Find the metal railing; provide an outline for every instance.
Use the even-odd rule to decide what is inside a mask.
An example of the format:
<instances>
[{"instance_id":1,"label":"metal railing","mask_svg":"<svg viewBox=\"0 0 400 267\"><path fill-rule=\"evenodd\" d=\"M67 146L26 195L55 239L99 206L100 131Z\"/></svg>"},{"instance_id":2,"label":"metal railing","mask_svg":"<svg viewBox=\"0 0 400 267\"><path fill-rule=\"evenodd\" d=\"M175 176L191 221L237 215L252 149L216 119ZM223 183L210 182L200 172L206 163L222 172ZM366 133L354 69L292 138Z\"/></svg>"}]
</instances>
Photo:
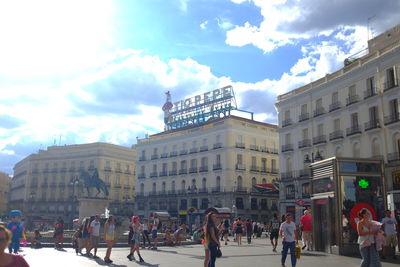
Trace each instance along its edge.
<instances>
[{"instance_id":1,"label":"metal railing","mask_svg":"<svg viewBox=\"0 0 400 267\"><path fill-rule=\"evenodd\" d=\"M387 91L394 88L398 86L398 80L396 79L392 79L384 83L384 91Z\"/></svg>"},{"instance_id":2,"label":"metal railing","mask_svg":"<svg viewBox=\"0 0 400 267\"><path fill-rule=\"evenodd\" d=\"M304 114L300 114L299 117L299 122L301 122L309 119L310 117L309 113L302 113Z\"/></svg>"},{"instance_id":3,"label":"metal railing","mask_svg":"<svg viewBox=\"0 0 400 267\"><path fill-rule=\"evenodd\" d=\"M326 113L325 110L325 108L323 107L319 107L315 109L314 112L314 117L317 117Z\"/></svg>"},{"instance_id":4,"label":"metal railing","mask_svg":"<svg viewBox=\"0 0 400 267\"><path fill-rule=\"evenodd\" d=\"M329 134L329 139L330 141L342 138L344 138L344 135L343 130L337 130Z\"/></svg>"},{"instance_id":5,"label":"metal railing","mask_svg":"<svg viewBox=\"0 0 400 267\"><path fill-rule=\"evenodd\" d=\"M319 135L321 136L317 136L313 138L313 145L321 144L322 143L326 143L326 135Z\"/></svg>"},{"instance_id":6,"label":"metal railing","mask_svg":"<svg viewBox=\"0 0 400 267\"><path fill-rule=\"evenodd\" d=\"M373 129L380 128L379 119L374 119L376 120L370 120L372 121L365 122L364 127L365 131L367 131Z\"/></svg>"},{"instance_id":7,"label":"metal railing","mask_svg":"<svg viewBox=\"0 0 400 267\"><path fill-rule=\"evenodd\" d=\"M298 146L299 150L301 148L307 147L311 147L311 140L309 139L305 139L303 140L298 142Z\"/></svg>"},{"instance_id":8,"label":"metal railing","mask_svg":"<svg viewBox=\"0 0 400 267\"><path fill-rule=\"evenodd\" d=\"M347 99L346 100L347 105L346 103L347 107L348 106L358 102L359 100L359 96L357 95L349 95Z\"/></svg>"},{"instance_id":9,"label":"metal railing","mask_svg":"<svg viewBox=\"0 0 400 267\"><path fill-rule=\"evenodd\" d=\"M369 88L364 91L364 99L367 99L376 95L377 95L376 90L376 88L374 87L370 88Z\"/></svg>"},{"instance_id":10,"label":"metal railing","mask_svg":"<svg viewBox=\"0 0 400 267\"><path fill-rule=\"evenodd\" d=\"M291 119L286 119L282 121L282 127L286 127L292 125L293 123Z\"/></svg>"},{"instance_id":11,"label":"metal railing","mask_svg":"<svg viewBox=\"0 0 400 267\"><path fill-rule=\"evenodd\" d=\"M389 115L384 117L384 124L387 125L400 121L400 113L393 113Z\"/></svg>"},{"instance_id":12,"label":"metal railing","mask_svg":"<svg viewBox=\"0 0 400 267\"><path fill-rule=\"evenodd\" d=\"M353 126L346 129L346 135L349 136L357 134L361 134L361 129L360 125L353 125Z\"/></svg>"},{"instance_id":13,"label":"metal railing","mask_svg":"<svg viewBox=\"0 0 400 267\"><path fill-rule=\"evenodd\" d=\"M340 101L337 101L333 102L333 103L329 105L329 112L331 112L337 110L341 108L341 103Z\"/></svg>"},{"instance_id":14,"label":"metal railing","mask_svg":"<svg viewBox=\"0 0 400 267\"><path fill-rule=\"evenodd\" d=\"M283 145L282 144L281 149L282 152L293 151L293 144L285 144L287 145Z\"/></svg>"}]
</instances>

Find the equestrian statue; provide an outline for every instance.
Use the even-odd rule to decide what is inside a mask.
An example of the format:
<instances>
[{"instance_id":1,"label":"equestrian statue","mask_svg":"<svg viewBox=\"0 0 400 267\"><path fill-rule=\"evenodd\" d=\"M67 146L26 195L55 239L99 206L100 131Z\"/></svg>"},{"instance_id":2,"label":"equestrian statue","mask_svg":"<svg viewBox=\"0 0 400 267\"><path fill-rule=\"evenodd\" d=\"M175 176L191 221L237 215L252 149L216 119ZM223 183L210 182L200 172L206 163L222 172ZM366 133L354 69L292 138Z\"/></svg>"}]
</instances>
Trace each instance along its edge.
<instances>
[{"instance_id":1,"label":"equestrian statue","mask_svg":"<svg viewBox=\"0 0 400 267\"><path fill-rule=\"evenodd\" d=\"M90 188L95 187L98 191L95 197L97 197L101 191L102 192L103 192L106 198L109 194L109 190L108 192L107 186L103 180L99 178L99 174L97 168L95 168L92 175L87 171L85 170L81 170L79 180L83 182L83 186L86 187L87 192L89 197L90 197Z\"/></svg>"}]
</instances>

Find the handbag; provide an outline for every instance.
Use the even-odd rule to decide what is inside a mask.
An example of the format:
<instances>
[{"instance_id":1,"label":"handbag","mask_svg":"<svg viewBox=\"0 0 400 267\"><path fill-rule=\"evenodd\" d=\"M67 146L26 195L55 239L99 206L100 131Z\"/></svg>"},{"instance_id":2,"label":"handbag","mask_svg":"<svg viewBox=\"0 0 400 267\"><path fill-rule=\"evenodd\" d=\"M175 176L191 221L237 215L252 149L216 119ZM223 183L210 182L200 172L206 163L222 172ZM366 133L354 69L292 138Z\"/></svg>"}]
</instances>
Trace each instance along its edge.
<instances>
[{"instance_id":1,"label":"handbag","mask_svg":"<svg viewBox=\"0 0 400 267\"><path fill-rule=\"evenodd\" d=\"M217 247L216 256L218 258L222 257L222 253L219 247Z\"/></svg>"}]
</instances>

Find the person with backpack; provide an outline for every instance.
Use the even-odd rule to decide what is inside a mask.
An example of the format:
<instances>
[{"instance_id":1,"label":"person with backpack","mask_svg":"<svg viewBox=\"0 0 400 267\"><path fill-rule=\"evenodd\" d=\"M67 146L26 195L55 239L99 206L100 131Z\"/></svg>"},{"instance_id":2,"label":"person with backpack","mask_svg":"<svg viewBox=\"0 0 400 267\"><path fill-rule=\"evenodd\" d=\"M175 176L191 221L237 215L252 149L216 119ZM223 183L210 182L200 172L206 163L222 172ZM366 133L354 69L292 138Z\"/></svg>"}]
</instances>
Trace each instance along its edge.
<instances>
[{"instance_id":1,"label":"person with backpack","mask_svg":"<svg viewBox=\"0 0 400 267\"><path fill-rule=\"evenodd\" d=\"M270 233L270 241L273 248L273 252L276 252L276 248L277 248L279 234L280 226L280 221L276 214L277 213L273 214L273 218L271 219L269 227Z\"/></svg>"}]
</instances>

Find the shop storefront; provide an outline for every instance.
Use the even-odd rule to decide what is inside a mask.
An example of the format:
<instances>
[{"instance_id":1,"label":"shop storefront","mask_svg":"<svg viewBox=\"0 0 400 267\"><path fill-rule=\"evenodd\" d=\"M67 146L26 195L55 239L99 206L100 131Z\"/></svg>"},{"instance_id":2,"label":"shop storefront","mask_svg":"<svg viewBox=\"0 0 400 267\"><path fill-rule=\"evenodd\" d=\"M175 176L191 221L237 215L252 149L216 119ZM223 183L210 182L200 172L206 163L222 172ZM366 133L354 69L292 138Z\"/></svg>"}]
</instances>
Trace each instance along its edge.
<instances>
[{"instance_id":1,"label":"shop storefront","mask_svg":"<svg viewBox=\"0 0 400 267\"><path fill-rule=\"evenodd\" d=\"M316 250L335 254L348 255L359 254L358 250L356 226L359 219L358 212L365 208L367 209L374 220L381 220L384 215L384 211L386 207L385 188L383 172L383 163L379 160L345 158L331 158L311 164L312 178L311 182L312 184L312 206L313 226L313 236L314 246Z\"/></svg>"}]
</instances>

